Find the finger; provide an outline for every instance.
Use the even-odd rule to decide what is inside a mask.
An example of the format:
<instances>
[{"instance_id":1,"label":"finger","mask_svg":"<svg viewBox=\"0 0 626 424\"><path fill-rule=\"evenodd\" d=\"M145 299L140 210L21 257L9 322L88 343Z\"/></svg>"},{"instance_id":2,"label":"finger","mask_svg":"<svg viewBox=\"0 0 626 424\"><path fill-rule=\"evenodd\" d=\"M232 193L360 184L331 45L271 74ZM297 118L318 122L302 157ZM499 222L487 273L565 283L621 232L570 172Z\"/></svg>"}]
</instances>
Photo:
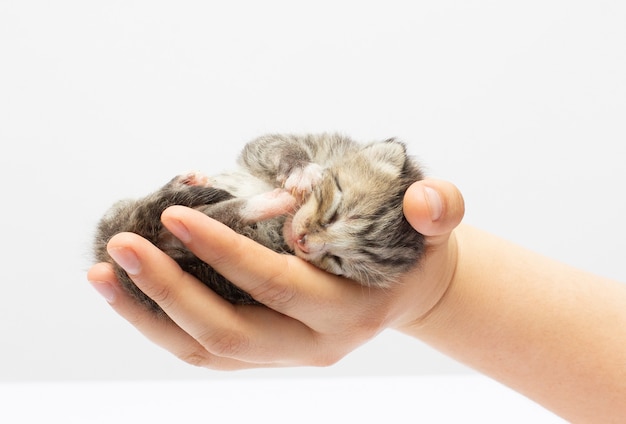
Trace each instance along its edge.
<instances>
[{"instance_id":1,"label":"finger","mask_svg":"<svg viewBox=\"0 0 626 424\"><path fill-rule=\"evenodd\" d=\"M425 179L411 185L404 196L403 208L405 216L414 229L428 237L429 244L435 244L440 240L446 239L448 234L461 222L465 209L463 197L457 187L446 181L431 179Z\"/></svg>"},{"instance_id":2,"label":"finger","mask_svg":"<svg viewBox=\"0 0 626 424\"><path fill-rule=\"evenodd\" d=\"M88 273L88 279L97 291L103 294L105 298L116 312L136 328L151 341L165 349L184 361L193 365L222 370L229 370L242 369L263 366L271 366L271 364L253 364L221 357L211 354L196 340L166 316L159 316L139 303L126 292L119 284L110 264L100 263L93 266Z\"/></svg>"},{"instance_id":3,"label":"finger","mask_svg":"<svg viewBox=\"0 0 626 424\"><path fill-rule=\"evenodd\" d=\"M310 363L314 336L312 331L302 323L270 309L259 306L235 306L226 301L192 276L182 271L175 261L146 240L134 234L122 233L112 238L108 245L108 252L129 274L134 283L160 306L177 326L191 337L213 356L202 359L211 363L213 368L231 368L242 363L258 365L290 365Z\"/></svg>"},{"instance_id":4,"label":"finger","mask_svg":"<svg viewBox=\"0 0 626 424\"><path fill-rule=\"evenodd\" d=\"M135 327L145 336L152 341L185 361L195 365L200 365L214 368L219 366L212 356L193 338L165 316L158 316L139 303L133 298L119 285L111 265L107 263L100 263L94 265L88 272L87 278L95 289L100 292L115 311ZM219 368L224 368L227 364L222 364Z\"/></svg>"},{"instance_id":5,"label":"finger","mask_svg":"<svg viewBox=\"0 0 626 424\"><path fill-rule=\"evenodd\" d=\"M320 332L327 332L330 326L337 326L341 319L354 319L356 311L363 310L363 302L373 302L375 289L366 291L355 283L325 272L294 256L279 254L235 232L226 226L193 209L176 206L166 209L162 217L164 225L185 243L187 247L221 274L247 292L260 302L273 309L302 321L312 328ZM319 314L320 309L326 310L326 314Z\"/></svg>"}]
</instances>

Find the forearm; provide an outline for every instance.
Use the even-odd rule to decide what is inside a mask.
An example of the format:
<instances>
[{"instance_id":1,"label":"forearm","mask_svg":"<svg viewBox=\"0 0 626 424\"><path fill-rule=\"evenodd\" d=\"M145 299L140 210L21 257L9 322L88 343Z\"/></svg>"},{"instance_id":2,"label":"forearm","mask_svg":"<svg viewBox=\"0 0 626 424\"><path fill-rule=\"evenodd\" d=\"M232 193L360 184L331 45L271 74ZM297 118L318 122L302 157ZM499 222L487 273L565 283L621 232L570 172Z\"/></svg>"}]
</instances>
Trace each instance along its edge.
<instances>
[{"instance_id":1,"label":"forearm","mask_svg":"<svg viewBox=\"0 0 626 424\"><path fill-rule=\"evenodd\" d=\"M626 285L585 273L528 251L473 228L462 226L457 230L459 249L458 269L448 291L437 307L424 319L401 330L426 342L453 357L517 390L566 418L576 421L610 422L626 415Z\"/></svg>"}]
</instances>

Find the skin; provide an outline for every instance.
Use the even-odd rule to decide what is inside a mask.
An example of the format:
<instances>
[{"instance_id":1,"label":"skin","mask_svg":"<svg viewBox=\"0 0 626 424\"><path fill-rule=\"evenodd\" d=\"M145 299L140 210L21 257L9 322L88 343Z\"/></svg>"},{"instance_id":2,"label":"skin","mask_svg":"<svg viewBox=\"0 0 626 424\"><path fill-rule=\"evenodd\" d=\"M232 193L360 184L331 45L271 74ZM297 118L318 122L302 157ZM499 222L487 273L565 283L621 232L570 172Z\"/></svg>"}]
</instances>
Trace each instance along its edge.
<instances>
[{"instance_id":1,"label":"skin","mask_svg":"<svg viewBox=\"0 0 626 424\"><path fill-rule=\"evenodd\" d=\"M413 184L405 194L404 214L415 229L427 236L427 252L420 265L405 274L400 283L389 289L365 289L350 281L326 273L297 258L272 252L200 213L183 207L171 207L162 214L163 224L201 258L268 307L230 305L182 270L173 261L145 240L128 232L115 236L108 245L108 252L132 277L136 284L165 310L171 319L159 319L133 302L118 285L108 264L95 264L87 278L116 311L150 339L190 364L217 369L310 365L329 366L388 327L424 341L464 363L512 387L569 420L577 422L617 422L626 412L626 285L585 273L521 248L482 231L460 223L464 212L463 198L455 186L445 181L425 180Z\"/></svg>"}]
</instances>

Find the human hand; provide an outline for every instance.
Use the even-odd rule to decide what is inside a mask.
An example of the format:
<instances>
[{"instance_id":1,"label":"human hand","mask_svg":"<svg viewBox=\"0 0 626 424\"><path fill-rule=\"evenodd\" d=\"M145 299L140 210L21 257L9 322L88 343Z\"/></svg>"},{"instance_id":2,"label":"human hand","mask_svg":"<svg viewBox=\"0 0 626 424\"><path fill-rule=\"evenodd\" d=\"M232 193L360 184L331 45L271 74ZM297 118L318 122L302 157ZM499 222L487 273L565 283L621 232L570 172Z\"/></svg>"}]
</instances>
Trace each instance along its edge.
<instances>
[{"instance_id":1,"label":"human hand","mask_svg":"<svg viewBox=\"0 0 626 424\"><path fill-rule=\"evenodd\" d=\"M456 264L456 242L453 231L460 222L464 212L463 200L457 188L447 182L436 180L423 180L412 185L405 194L404 212L412 226L426 236L427 250L419 265L405 274L399 283L388 289L365 288L353 282L325 272L294 256L275 253L195 210L177 206L167 209L162 216L163 224L199 257L266 306L234 305L227 302L180 268L174 261L143 238L131 233L121 233L110 240L108 252L129 274L137 286L160 305L170 318L158 317L134 301L119 285L109 264L95 264L88 274L88 279L118 313L154 342L191 364L217 369L310 365L319 366L332 364L386 328L402 328L414 325L424 318L443 296L452 278Z\"/></svg>"}]
</instances>

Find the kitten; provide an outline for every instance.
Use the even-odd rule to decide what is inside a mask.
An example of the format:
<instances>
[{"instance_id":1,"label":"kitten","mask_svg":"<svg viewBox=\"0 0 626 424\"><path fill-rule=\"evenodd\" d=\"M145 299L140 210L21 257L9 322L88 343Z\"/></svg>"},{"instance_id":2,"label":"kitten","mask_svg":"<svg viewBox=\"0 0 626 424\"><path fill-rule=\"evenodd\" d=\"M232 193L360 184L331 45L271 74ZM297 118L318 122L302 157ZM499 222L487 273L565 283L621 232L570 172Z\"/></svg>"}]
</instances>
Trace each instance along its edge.
<instances>
[{"instance_id":1,"label":"kitten","mask_svg":"<svg viewBox=\"0 0 626 424\"><path fill-rule=\"evenodd\" d=\"M106 245L114 234L124 231L134 232L146 238L177 261L182 268L196 277L228 301L239 304L257 304L250 295L233 285L186 249L160 222L161 211L172 205L182 205L195 208L224 223L238 232L280 253L292 253L329 272L355 280L365 286L386 287L395 282L399 276L417 263L424 249L424 237L415 231L404 218L402 207L403 196L409 185L423 177L418 165L408 157L404 144L393 139L362 145L344 136L327 134L299 136L274 134L258 138L245 145L238 162L241 168L232 172L209 177L196 173L176 177L158 191L141 199L118 202L107 212L98 225L94 246L96 261L113 263L120 282L133 296L156 312L161 312L159 306L136 287L122 269L115 264L106 252Z\"/></svg>"}]
</instances>

